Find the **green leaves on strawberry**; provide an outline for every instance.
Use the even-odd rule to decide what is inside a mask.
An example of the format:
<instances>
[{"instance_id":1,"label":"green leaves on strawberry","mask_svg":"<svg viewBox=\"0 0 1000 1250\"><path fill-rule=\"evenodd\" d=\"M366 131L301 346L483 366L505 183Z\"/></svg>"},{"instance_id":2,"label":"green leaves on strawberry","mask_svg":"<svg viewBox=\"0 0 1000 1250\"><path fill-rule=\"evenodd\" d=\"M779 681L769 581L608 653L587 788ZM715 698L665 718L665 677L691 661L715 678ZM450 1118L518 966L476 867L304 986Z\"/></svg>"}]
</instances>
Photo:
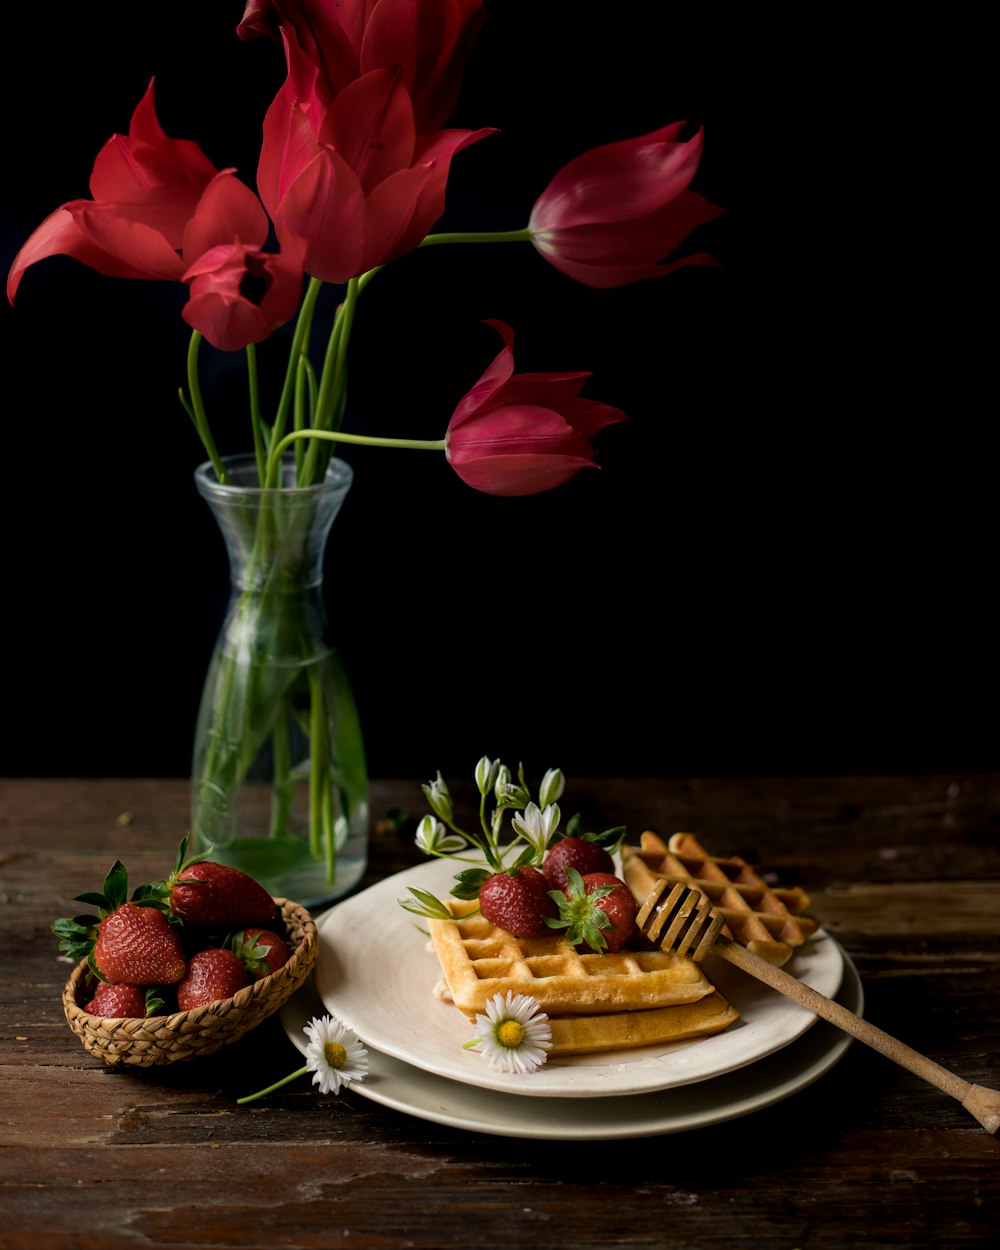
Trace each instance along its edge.
<instances>
[{"instance_id":1,"label":"green leaves on strawberry","mask_svg":"<svg viewBox=\"0 0 1000 1250\"><path fill-rule=\"evenodd\" d=\"M86 892L73 899L97 907L99 915L83 915L57 920L50 928L60 940L58 949L73 959L86 958L92 972L102 981L142 986L174 984L184 975L185 959L178 931L170 922L155 891L145 885L138 887L129 901L127 869L117 859L104 879L103 892Z\"/></svg>"},{"instance_id":2,"label":"green leaves on strawberry","mask_svg":"<svg viewBox=\"0 0 1000 1250\"><path fill-rule=\"evenodd\" d=\"M576 947L586 952L616 952L635 934L636 903L629 887L612 873L596 872L582 876L576 868L570 867L566 870L568 881L564 891L553 890L548 893L559 909L558 918L544 921L548 927L565 929L568 940Z\"/></svg>"},{"instance_id":3,"label":"green leaves on strawberry","mask_svg":"<svg viewBox=\"0 0 1000 1250\"><path fill-rule=\"evenodd\" d=\"M243 929L230 935L224 943L224 947L233 951L237 956L253 980L261 979L279 970L290 959L290 950L284 939L275 932L255 927Z\"/></svg>"}]
</instances>

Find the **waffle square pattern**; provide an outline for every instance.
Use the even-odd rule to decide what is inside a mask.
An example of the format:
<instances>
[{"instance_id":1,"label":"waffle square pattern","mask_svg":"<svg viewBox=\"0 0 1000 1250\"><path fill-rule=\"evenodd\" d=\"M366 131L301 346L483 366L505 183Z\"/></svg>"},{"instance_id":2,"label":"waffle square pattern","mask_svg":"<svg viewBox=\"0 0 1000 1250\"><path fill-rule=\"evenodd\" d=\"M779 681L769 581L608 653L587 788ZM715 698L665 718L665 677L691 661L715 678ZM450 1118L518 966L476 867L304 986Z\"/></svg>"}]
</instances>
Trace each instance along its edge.
<instances>
[{"instance_id":1,"label":"waffle square pattern","mask_svg":"<svg viewBox=\"0 0 1000 1250\"><path fill-rule=\"evenodd\" d=\"M595 1014L649 1009L696 1002L712 993L714 988L696 962L670 952L623 950L615 953L581 954L559 932L537 939L520 939L495 926L479 913L466 914L468 903L447 900L456 920L430 919L427 926L452 1002L464 1013L481 1012L494 993L511 991L532 996L548 1015Z\"/></svg>"},{"instance_id":2,"label":"waffle square pattern","mask_svg":"<svg viewBox=\"0 0 1000 1250\"><path fill-rule=\"evenodd\" d=\"M676 832L666 844L656 833L645 831L641 836L639 848L622 846L622 874L640 907L657 881L665 877L671 884L680 883L699 889L725 917L724 934L778 967L787 962L796 949L819 928L818 922L804 914L810 905L809 896L799 888L773 888L739 856L721 857L711 855L692 834Z\"/></svg>"}]
</instances>

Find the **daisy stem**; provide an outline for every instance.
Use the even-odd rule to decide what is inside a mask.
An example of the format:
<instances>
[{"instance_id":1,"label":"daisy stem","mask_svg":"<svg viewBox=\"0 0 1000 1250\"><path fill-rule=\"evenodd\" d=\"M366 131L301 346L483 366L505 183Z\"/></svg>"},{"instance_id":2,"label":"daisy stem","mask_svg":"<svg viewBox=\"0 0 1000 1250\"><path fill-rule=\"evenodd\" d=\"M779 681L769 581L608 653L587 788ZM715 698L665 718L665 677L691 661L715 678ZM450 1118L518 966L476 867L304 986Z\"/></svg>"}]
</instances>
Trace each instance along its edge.
<instances>
[{"instance_id":1,"label":"daisy stem","mask_svg":"<svg viewBox=\"0 0 1000 1250\"><path fill-rule=\"evenodd\" d=\"M302 1076L307 1074L310 1070L308 1064L300 1069L292 1073L271 1085L253 1094L237 1099L236 1101L238 1105L249 1103L265 1096L275 1091L285 1085Z\"/></svg>"}]
</instances>

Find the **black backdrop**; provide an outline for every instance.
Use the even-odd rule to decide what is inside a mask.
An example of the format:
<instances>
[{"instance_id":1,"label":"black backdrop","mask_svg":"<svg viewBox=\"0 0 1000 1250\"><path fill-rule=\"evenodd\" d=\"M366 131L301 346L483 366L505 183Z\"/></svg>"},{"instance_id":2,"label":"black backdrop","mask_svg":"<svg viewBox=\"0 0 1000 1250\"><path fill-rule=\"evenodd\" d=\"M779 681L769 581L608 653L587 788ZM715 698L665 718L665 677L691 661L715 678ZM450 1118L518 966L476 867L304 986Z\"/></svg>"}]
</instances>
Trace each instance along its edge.
<instances>
[{"instance_id":1,"label":"black backdrop","mask_svg":"<svg viewBox=\"0 0 1000 1250\"><path fill-rule=\"evenodd\" d=\"M907 54L924 33L827 28L767 30L723 6L634 5L591 11L569 0L493 2L453 124L501 130L455 159L444 227L505 229L525 224L534 197L563 163L584 149L682 119L705 126L706 153L695 187L728 210L700 239L724 264L604 293L585 289L549 268L529 246L435 249L405 258L368 290L352 342L352 427L378 433L440 437L455 403L498 350L488 316L513 325L518 370L590 369L589 394L627 410L631 419L599 436L600 466L552 493L523 500L491 499L467 489L437 456L347 449L357 479L330 540L327 598L360 700L373 776L466 775L482 753L570 774L750 774L995 767L992 477L976 380L982 333L952 289L951 263L963 240L941 235L941 209L954 206L938 161L947 92ZM71 260L52 258L27 273L14 311L4 305L4 741L0 775L184 775L201 683L226 599L223 545L190 479L201 449L176 399L187 341L180 287L106 279ZM252 186L262 112L283 74L277 48L236 40L240 3L108 4L80 19L78 5L55 5L45 42L7 28L21 71L6 82L5 269L28 233L59 203L85 194L93 157L156 76L159 115L168 134L196 139L217 166L235 165ZM210 355L204 384L225 452L247 449L242 356ZM962 170L952 128L949 170Z\"/></svg>"}]
</instances>

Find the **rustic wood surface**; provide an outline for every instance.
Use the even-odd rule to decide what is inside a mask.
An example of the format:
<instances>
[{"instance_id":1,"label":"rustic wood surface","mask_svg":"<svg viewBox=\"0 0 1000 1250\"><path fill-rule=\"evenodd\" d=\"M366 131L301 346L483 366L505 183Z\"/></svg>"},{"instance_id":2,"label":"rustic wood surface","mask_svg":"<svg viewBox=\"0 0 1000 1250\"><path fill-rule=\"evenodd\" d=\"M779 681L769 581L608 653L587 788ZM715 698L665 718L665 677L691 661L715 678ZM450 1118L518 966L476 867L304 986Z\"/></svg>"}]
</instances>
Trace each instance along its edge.
<instances>
[{"instance_id":1,"label":"rustic wood surface","mask_svg":"<svg viewBox=\"0 0 1000 1250\"><path fill-rule=\"evenodd\" d=\"M126 862L134 881L163 875L186 828L186 784L160 780L0 780L0 934L3 946L0 1083L0 1246L108 1250L123 1247L462 1247L654 1247L810 1250L995 1246L1000 1228L1000 1141L988 1135L958 1103L858 1042L817 1082L773 1107L710 1128L601 1144L521 1140L443 1127L375 1104L357 1093L323 1098L302 1078L264 1101L238 1108L235 1099L300 1066L301 1058L274 1018L216 1057L149 1071L109 1070L84 1050L63 1019L59 996L69 972L49 928L81 890L96 889L115 856ZM571 781L563 805L581 811L589 828L695 832L715 853L737 853L809 891L814 913L852 956L865 986L865 1018L974 1083L1000 1086L1000 781L995 775ZM373 783L374 838L367 884L417 861L412 822L425 811L418 780Z\"/></svg>"}]
</instances>

